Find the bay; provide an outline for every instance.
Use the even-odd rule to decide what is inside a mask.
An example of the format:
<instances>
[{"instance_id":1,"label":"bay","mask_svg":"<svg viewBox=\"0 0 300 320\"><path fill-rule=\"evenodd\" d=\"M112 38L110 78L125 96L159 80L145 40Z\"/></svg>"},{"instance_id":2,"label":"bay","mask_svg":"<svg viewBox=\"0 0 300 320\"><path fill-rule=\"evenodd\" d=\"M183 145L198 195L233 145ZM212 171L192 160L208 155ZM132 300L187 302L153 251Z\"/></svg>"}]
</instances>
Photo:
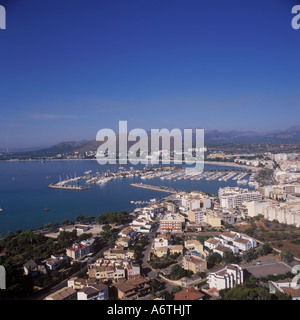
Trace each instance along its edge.
<instances>
[{"instance_id":1,"label":"bay","mask_svg":"<svg viewBox=\"0 0 300 320\"><path fill-rule=\"evenodd\" d=\"M227 186L237 186L236 182L230 179L226 182L202 180L198 181L184 180L162 180L158 178L147 180L143 180L139 177L114 179L102 185L93 185L88 189L81 191L74 190L52 189L47 186L51 183L59 181L63 175L82 176L87 170L92 170L92 174L97 171L101 173L109 170L114 173L119 170L119 165L100 165L94 160L60 160L55 161L6 161L0 162L0 206L3 210L0 214L0 233L5 234L10 231L14 232L19 229L25 231L31 228L35 228L50 222L55 223L67 219L74 221L78 215L91 216L97 216L107 211L116 211L125 210L130 213L137 207L129 201L145 201L155 198L160 199L169 195L162 192L138 188L130 186L131 183L144 183L159 186L166 186L181 190L197 190L217 194L219 188ZM239 168L205 164L205 169L230 169L239 170ZM140 169L145 166L137 165L134 169ZM123 165L126 170L132 165ZM43 211L48 207L50 211Z\"/></svg>"}]
</instances>

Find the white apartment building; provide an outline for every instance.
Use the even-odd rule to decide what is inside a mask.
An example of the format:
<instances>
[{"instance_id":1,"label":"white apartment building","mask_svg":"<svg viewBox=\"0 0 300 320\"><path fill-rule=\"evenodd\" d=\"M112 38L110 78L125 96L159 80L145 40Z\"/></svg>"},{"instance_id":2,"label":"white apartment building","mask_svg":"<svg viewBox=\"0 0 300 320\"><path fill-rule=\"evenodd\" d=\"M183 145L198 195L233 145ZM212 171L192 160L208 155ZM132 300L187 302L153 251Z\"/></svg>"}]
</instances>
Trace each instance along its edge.
<instances>
[{"instance_id":1,"label":"white apartment building","mask_svg":"<svg viewBox=\"0 0 300 320\"><path fill-rule=\"evenodd\" d=\"M208 283L210 288L216 288L217 290L228 289L232 288L239 284L243 284L244 280L244 273L243 269L239 266L238 265L230 264L214 272L209 273L208 276Z\"/></svg>"},{"instance_id":2,"label":"white apartment building","mask_svg":"<svg viewBox=\"0 0 300 320\"><path fill-rule=\"evenodd\" d=\"M223 208L228 209L239 207L246 201L248 202L261 200L262 198L261 194L257 191L250 191L250 190L237 187L226 187L224 188L220 188L218 193L220 202L220 206Z\"/></svg>"},{"instance_id":3,"label":"white apartment building","mask_svg":"<svg viewBox=\"0 0 300 320\"><path fill-rule=\"evenodd\" d=\"M263 213L263 209L269 206L270 205L270 201L266 201L260 200L262 201L256 201L246 202L242 203L246 206L248 215L249 217L253 217L258 215L262 215Z\"/></svg>"},{"instance_id":4,"label":"white apartment building","mask_svg":"<svg viewBox=\"0 0 300 320\"><path fill-rule=\"evenodd\" d=\"M272 205L263 209L263 214L265 219L272 221L276 220L280 223L284 223L290 225L295 225L296 227L300 227L300 202L293 202L289 203L284 203L280 204Z\"/></svg>"}]
</instances>

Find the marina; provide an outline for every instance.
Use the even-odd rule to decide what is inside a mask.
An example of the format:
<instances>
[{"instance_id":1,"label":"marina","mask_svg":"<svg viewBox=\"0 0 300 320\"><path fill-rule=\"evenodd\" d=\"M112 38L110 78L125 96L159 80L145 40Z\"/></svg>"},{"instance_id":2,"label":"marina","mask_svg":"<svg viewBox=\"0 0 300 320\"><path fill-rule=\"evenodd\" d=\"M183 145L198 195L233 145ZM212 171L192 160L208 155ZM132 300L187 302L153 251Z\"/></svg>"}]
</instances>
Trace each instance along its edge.
<instances>
[{"instance_id":1,"label":"marina","mask_svg":"<svg viewBox=\"0 0 300 320\"><path fill-rule=\"evenodd\" d=\"M123 165L123 169L115 165L106 165L100 166L95 160L77 161L56 161L42 162L36 161L9 161L0 163L0 174L1 178L0 193L2 213L0 211L0 233L21 229L26 230L33 227L38 227L48 222L56 223L68 218L72 222L78 215L91 216L96 216L107 211L115 211L124 210L132 213L138 205L144 206L143 201L149 202L149 199L160 198L178 190L197 190L217 194L219 188L227 186L237 186L237 180L219 181L220 178L225 177L231 174L235 176L246 171L240 171L236 168L225 167L214 165L205 165L205 170L195 175L191 175L182 168L166 166L160 167ZM206 180L206 177L212 176L219 172L225 174L214 180ZM133 187L129 184L147 184L147 180L151 188ZM251 183L255 183L255 176L252 177ZM48 207L50 211L43 211Z\"/></svg>"}]
</instances>

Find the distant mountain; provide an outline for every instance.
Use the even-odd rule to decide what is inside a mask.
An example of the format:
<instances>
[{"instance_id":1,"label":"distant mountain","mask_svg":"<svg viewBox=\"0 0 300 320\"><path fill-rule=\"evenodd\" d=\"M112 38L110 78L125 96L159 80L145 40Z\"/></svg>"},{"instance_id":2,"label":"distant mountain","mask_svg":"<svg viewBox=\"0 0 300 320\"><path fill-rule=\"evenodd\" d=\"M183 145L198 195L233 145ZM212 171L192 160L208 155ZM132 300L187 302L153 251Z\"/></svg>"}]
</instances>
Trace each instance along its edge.
<instances>
[{"instance_id":1,"label":"distant mountain","mask_svg":"<svg viewBox=\"0 0 300 320\"><path fill-rule=\"evenodd\" d=\"M236 143L240 144L261 143L270 144L291 143L300 144L300 126L294 126L286 130L278 130L267 132L241 131L233 130L226 131L212 130L205 131L205 146L213 145ZM35 151L31 151L29 156L54 156L58 154L72 153L75 152L83 153L87 151L95 151L103 143L98 141L82 141L76 142L62 142L49 148ZM136 142L129 142L127 147L129 147ZM24 155L25 152L21 153L17 153L14 155ZM118 150L118 137L117 135L117 152ZM26 152L27 156L29 152ZM195 134L194 139L195 141Z\"/></svg>"},{"instance_id":2,"label":"distant mountain","mask_svg":"<svg viewBox=\"0 0 300 320\"><path fill-rule=\"evenodd\" d=\"M231 143L300 143L300 126L294 126L286 130L279 130L267 132L241 131L219 131L217 130L205 131L205 144Z\"/></svg>"}]
</instances>

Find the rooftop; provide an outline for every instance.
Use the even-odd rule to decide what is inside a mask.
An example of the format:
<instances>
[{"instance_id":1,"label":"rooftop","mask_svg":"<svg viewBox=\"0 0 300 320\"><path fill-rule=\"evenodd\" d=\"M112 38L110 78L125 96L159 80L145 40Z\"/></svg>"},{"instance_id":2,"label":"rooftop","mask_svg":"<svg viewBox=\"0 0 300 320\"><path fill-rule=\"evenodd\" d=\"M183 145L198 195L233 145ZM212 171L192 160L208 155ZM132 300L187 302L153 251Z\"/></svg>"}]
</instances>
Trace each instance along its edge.
<instances>
[{"instance_id":1,"label":"rooftop","mask_svg":"<svg viewBox=\"0 0 300 320\"><path fill-rule=\"evenodd\" d=\"M174 294L174 300L197 300L203 298L205 295L196 289L192 287L190 288L188 288Z\"/></svg>"}]
</instances>

